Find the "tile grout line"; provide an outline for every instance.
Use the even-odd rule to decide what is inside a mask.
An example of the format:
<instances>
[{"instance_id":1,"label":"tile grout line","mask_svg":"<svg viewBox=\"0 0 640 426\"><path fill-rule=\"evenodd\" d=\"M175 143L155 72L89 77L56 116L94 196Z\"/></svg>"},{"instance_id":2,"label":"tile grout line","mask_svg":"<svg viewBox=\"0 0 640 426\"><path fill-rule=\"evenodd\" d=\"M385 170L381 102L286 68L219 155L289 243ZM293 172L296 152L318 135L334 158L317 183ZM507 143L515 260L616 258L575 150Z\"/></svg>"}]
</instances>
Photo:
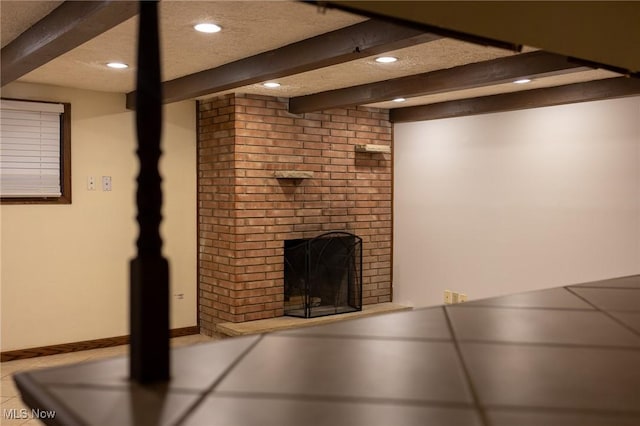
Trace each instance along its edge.
<instances>
[{"instance_id":1,"label":"tile grout line","mask_svg":"<svg viewBox=\"0 0 640 426\"><path fill-rule=\"evenodd\" d=\"M545 347L579 348L598 349L614 349L636 351L640 351L640 346L618 345L593 344L583 343L543 342L526 341L504 340L476 339L469 338L460 338L456 341L466 343L481 343L501 345L511 345ZM273 336L291 338L307 338L353 340L393 341L422 342L450 342L451 338L415 337L370 336L366 335L347 335L324 333L326 334L283 334L277 333ZM584 312L595 313L600 311L592 309L581 311Z\"/></svg>"},{"instance_id":2,"label":"tile grout line","mask_svg":"<svg viewBox=\"0 0 640 426\"><path fill-rule=\"evenodd\" d=\"M617 286L607 286L585 285L579 284L577 285L571 285L563 287L565 288L574 287L578 288L603 289L627 290L636 290L636 291L640 290L640 287Z\"/></svg>"},{"instance_id":3,"label":"tile grout line","mask_svg":"<svg viewBox=\"0 0 640 426\"><path fill-rule=\"evenodd\" d=\"M264 338L264 334L262 334L233 361L227 368L206 390L202 392L199 398L184 411L184 414L177 419L174 424L179 425L183 424L187 419L195 410L215 389L230 373L256 346Z\"/></svg>"},{"instance_id":4,"label":"tile grout line","mask_svg":"<svg viewBox=\"0 0 640 426\"><path fill-rule=\"evenodd\" d=\"M242 399L258 399L281 400L297 401L318 402L333 402L349 404L359 403L376 404L384 404L408 406L423 407L439 407L459 409L475 409L474 403L459 402L455 402L443 400L426 400L384 397L373 397L342 395L316 394L295 394L289 393L238 391L223 391L215 393L217 397L224 397Z\"/></svg>"},{"instance_id":5,"label":"tile grout line","mask_svg":"<svg viewBox=\"0 0 640 426\"><path fill-rule=\"evenodd\" d=\"M458 342L476 344L484 344L510 346L546 347L551 348L584 349L607 350L620 350L637 352L640 351L640 346L607 345L603 344L570 343L554 342L537 342L525 341L478 339L466 338L464 339L460 339Z\"/></svg>"},{"instance_id":6,"label":"tile grout line","mask_svg":"<svg viewBox=\"0 0 640 426\"><path fill-rule=\"evenodd\" d=\"M595 308L597 310L616 322L619 325L630 331L635 335L640 336L640 332L625 323L613 315L609 312L599 307L584 297L574 291L569 287L563 287L570 293L584 301ZM626 312L638 312L636 311L623 311Z\"/></svg>"},{"instance_id":7,"label":"tile grout line","mask_svg":"<svg viewBox=\"0 0 640 426\"><path fill-rule=\"evenodd\" d=\"M534 406L526 405L493 404L492 404L487 405L487 409L496 411L525 412L541 412L562 414L563 413L567 414L575 413L592 414L609 417L624 416L631 416L636 417L640 416L640 411L635 411L612 409L594 409L582 407L559 407L539 405Z\"/></svg>"},{"instance_id":8,"label":"tile grout line","mask_svg":"<svg viewBox=\"0 0 640 426\"><path fill-rule=\"evenodd\" d=\"M463 373L468 385L473 401L474 406L478 412L482 425L486 426L490 425L487 415L480 401L478 392L472 380L469 369L466 364L458 341L456 337L452 322L446 307L442 305L442 308L452 339L453 344L459 359Z\"/></svg>"},{"instance_id":9,"label":"tile grout line","mask_svg":"<svg viewBox=\"0 0 640 426\"><path fill-rule=\"evenodd\" d=\"M499 305L483 304L473 301L475 302L468 302L457 304L451 305L449 306L454 307L457 309L467 309L486 308L507 309L530 310L537 310L560 311L580 311L591 312L595 309L589 308L578 308L556 307L532 306L504 305Z\"/></svg>"},{"instance_id":10,"label":"tile grout line","mask_svg":"<svg viewBox=\"0 0 640 426\"><path fill-rule=\"evenodd\" d=\"M291 338L299 338L303 339L307 338L330 339L355 340L371 340L394 341L428 342L449 342L450 338L428 337L406 337L384 336L365 335L347 334L332 334L328 332L326 333L319 333L299 334L289 333L285 334L277 333L272 333L273 336Z\"/></svg>"},{"instance_id":11,"label":"tile grout line","mask_svg":"<svg viewBox=\"0 0 640 426\"><path fill-rule=\"evenodd\" d=\"M602 283L607 283L612 281L616 281L637 278L635 277L640 277L640 274L630 274L632 275L618 276L620 277L608 278L594 281L590 281L583 283L580 282L566 285L565 287L571 287L587 285L591 286L602 287Z\"/></svg>"}]
</instances>

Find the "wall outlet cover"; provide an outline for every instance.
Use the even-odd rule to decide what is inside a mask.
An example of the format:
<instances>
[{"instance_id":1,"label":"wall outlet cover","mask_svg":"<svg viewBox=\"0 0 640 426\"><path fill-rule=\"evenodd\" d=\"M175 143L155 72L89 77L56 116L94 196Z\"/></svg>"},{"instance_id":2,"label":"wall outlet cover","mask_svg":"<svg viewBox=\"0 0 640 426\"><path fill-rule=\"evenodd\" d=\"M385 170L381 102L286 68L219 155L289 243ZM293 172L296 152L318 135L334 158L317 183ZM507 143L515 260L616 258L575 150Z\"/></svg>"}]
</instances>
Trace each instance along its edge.
<instances>
[{"instance_id":1,"label":"wall outlet cover","mask_svg":"<svg viewBox=\"0 0 640 426\"><path fill-rule=\"evenodd\" d=\"M111 176L102 176L102 190L105 191L111 191L112 189L112 183Z\"/></svg>"}]
</instances>

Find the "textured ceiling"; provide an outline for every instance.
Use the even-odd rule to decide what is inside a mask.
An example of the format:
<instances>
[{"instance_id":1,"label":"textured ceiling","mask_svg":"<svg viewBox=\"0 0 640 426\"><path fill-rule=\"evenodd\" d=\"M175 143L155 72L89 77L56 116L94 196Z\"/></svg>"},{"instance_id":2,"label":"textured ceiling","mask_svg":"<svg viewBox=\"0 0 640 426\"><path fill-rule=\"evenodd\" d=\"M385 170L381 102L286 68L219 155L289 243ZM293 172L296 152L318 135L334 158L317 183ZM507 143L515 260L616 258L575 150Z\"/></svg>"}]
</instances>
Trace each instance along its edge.
<instances>
[{"instance_id":1,"label":"textured ceiling","mask_svg":"<svg viewBox=\"0 0 640 426\"><path fill-rule=\"evenodd\" d=\"M479 62L498 58L513 55L513 52L502 49L475 45L470 43L449 39L440 39L432 42L389 52L387 54L398 58L398 62L386 64L380 64L374 61L378 55L278 79L282 86L274 90L267 89L259 84L243 87L241 91L260 94L277 94L277 96L289 97L305 95L338 88L342 88L442 69L474 62Z\"/></svg>"},{"instance_id":2,"label":"textured ceiling","mask_svg":"<svg viewBox=\"0 0 640 426\"><path fill-rule=\"evenodd\" d=\"M1 48L7 44L12 41L23 32L60 5L63 1L10 1L2 0L0 3L0 15L1 23L0 34Z\"/></svg>"},{"instance_id":3,"label":"textured ceiling","mask_svg":"<svg viewBox=\"0 0 640 426\"><path fill-rule=\"evenodd\" d=\"M360 22L367 18L332 9L324 10L300 2L278 1L181 1L165 0L160 3L163 80L168 80L219 66L227 63ZM259 84L242 87L231 91L289 97L298 96L379 81L513 55L518 53L501 49L476 45L450 39L442 39L388 53L398 57L399 62L383 65L374 62L374 57L365 57L349 62L278 79L282 86L276 89L267 89ZM33 71L23 76L19 81L95 90L126 93L134 90L135 74L135 51L137 18L132 18ZM528 85L503 84L407 99L406 103L382 102L373 105L392 108L558 85L615 76L617 74L600 71L590 71L540 79ZM59 1L2 1L0 7L3 46L59 5ZM203 34L193 31L193 25L204 20L216 22L224 29L217 34ZM127 70L111 70L104 66L109 61L122 61L133 65Z\"/></svg>"},{"instance_id":4,"label":"textured ceiling","mask_svg":"<svg viewBox=\"0 0 640 426\"><path fill-rule=\"evenodd\" d=\"M365 18L334 10L319 13L316 8L305 4L280 1L243 1L202 2L198 1L162 1L160 5L162 60L162 79L167 80L211 68L365 20ZM134 91L135 77L135 66L125 70L113 70L105 68L106 62L119 61L135 65L137 28L137 18L133 18L24 76L20 81L41 83L87 89L120 92ZM213 21L224 28L221 32L213 34L197 33L192 26L203 21Z\"/></svg>"}]
</instances>

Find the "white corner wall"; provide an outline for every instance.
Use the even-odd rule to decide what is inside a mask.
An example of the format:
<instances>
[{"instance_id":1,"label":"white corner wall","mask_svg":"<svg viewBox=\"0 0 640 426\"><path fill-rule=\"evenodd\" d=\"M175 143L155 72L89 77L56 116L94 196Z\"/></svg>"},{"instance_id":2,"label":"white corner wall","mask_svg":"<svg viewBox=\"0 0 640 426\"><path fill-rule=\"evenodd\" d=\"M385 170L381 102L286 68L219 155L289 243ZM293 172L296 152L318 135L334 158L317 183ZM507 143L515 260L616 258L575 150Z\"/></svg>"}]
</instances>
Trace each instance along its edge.
<instances>
[{"instance_id":1,"label":"white corner wall","mask_svg":"<svg viewBox=\"0 0 640 426\"><path fill-rule=\"evenodd\" d=\"M128 264L135 252L135 241L138 231L135 222L135 178L139 170L135 154L135 120L133 112L125 110L125 95L21 83L13 83L2 88L2 97L71 102L72 128L72 205L1 205L0 210L0 264L2 351L128 335ZM166 105L164 112L162 172L164 195L163 226L164 254L170 261L171 294L184 293L184 299L171 298L171 328L196 326L196 126L194 101ZM112 192L103 192L100 187L101 176L112 176L113 188ZM87 191L87 176L95 176L99 185L96 191Z\"/></svg>"},{"instance_id":2,"label":"white corner wall","mask_svg":"<svg viewBox=\"0 0 640 426\"><path fill-rule=\"evenodd\" d=\"M466 293L471 299L640 273L640 97L627 98L467 117L398 124L394 128L394 233L393 276L394 302L414 306L442 304L444 289Z\"/></svg>"}]
</instances>

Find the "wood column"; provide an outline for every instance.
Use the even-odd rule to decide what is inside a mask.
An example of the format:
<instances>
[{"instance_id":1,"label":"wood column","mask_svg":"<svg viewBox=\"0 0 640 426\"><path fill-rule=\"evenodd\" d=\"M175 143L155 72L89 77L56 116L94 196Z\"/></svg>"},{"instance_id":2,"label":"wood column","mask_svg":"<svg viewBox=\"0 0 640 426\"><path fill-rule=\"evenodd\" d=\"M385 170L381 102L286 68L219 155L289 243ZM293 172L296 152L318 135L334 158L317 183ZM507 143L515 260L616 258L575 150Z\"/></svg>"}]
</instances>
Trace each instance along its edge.
<instances>
[{"instance_id":1,"label":"wood column","mask_svg":"<svg viewBox=\"0 0 640 426\"><path fill-rule=\"evenodd\" d=\"M137 257L130 262L130 378L140 383L169 380L170 374L169 343L169 293L168 262L162 255L162 242L160 231L162 199L161 180L158 165L161 154L160 144L162 120L160 60L157 1L144 1L140 2L139 19L136 122L138 145L137 153L140 165L136 194L139 235L137 241Z\"/></svg>"}]
</instances>

